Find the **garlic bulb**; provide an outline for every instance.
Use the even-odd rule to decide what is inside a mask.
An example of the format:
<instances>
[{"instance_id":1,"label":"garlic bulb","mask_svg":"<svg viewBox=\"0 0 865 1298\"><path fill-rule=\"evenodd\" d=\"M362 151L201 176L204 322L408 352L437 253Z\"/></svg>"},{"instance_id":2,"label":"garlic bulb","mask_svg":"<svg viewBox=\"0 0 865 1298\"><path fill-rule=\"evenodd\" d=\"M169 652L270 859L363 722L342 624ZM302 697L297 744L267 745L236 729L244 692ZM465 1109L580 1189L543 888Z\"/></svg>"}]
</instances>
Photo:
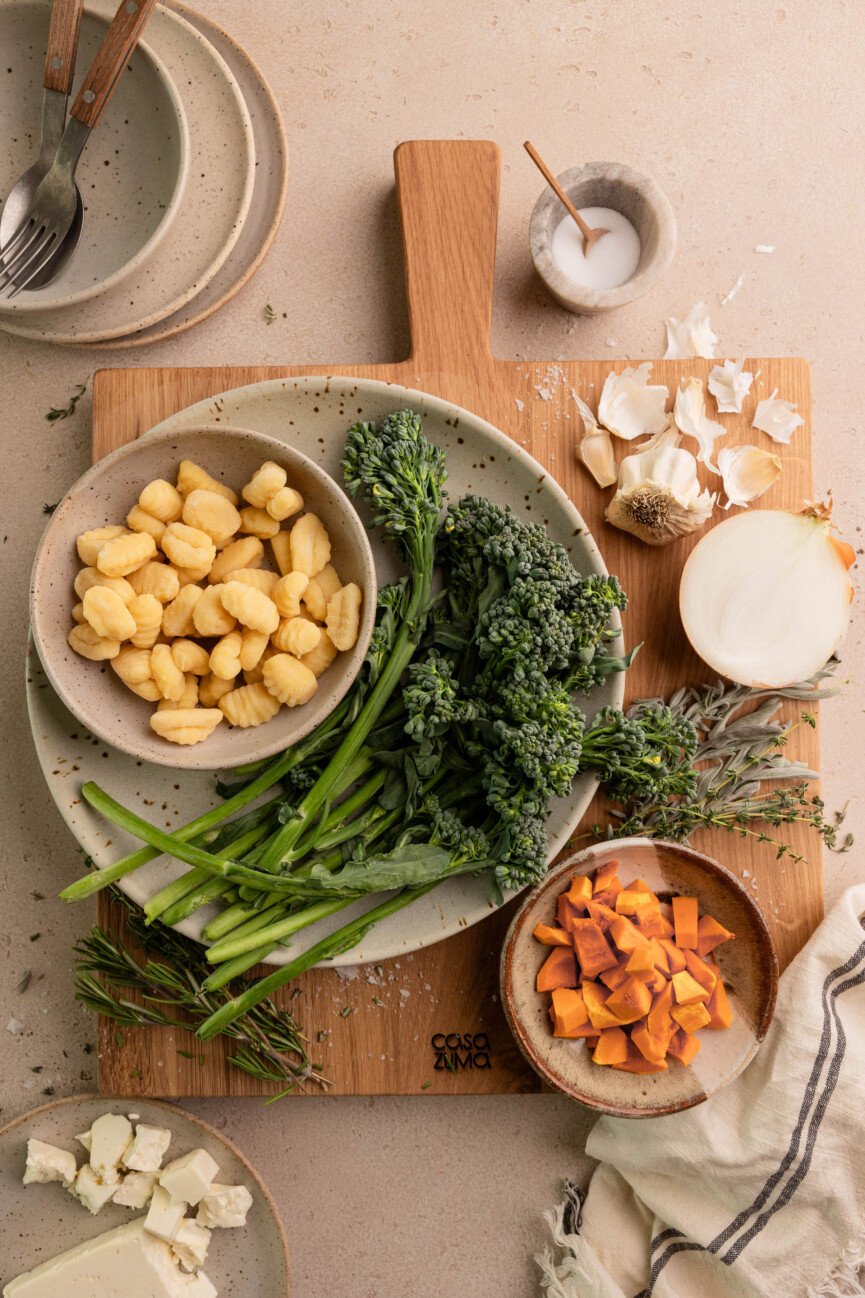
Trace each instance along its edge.
<instances>
[{"instance_id":1,"label":"garlic bulb","mask_svg":"<svg viewBox=\"0 0 865 1298\"><path fill-rule=\"evenodd\" d=\"M722 448L718 455L718 466L727 500L724 508L729 509L732 505L744 506L765 492L780 476L782 469L781 461L777 455L752 445L741 445L730 448Z\"/></svg>"},{"instance_id":2,"label":"garlic bulb","mask_svg":"<svg viewBox=\"0 0 865 1298\"><path fill-rule=\"evenodd\" d=\"M744 359L737 362L725 360L722 365L713 367L708 379L708 388L716 400L718 413L741 413L744 399L748 395L755 375L743 369Z\"/></svg>"},{"instance_id":3,"label":"garlic bulb","mask_svg":"<svg viewBox=\"0 0 865 1298\"><path fill-rule=\"evenodd\" d=\"M598 423L615 435L626 440L631 440L644 435L650 436L662 430L667 424L666 404L669 394L666 386L647 384L652 368L651 362L645 362L636 368L626 368L620 375L612 371L606 378L598 404Z\"/></svg>"},{"instance_id":4,"label":"garlic bulb","mask_svg":"<svg viewBox=\"0 0 865 1298\"><path fill-rule=\"evenodd\" d=\"M715 474L719 470L710 462L715 440L728 432L725 427L708 419L705 412L705 400L702 382L699 378L692 377L682 380L675 401L673 416L676 425L684 434L692 437L698 442L700 449L697 458L706 465Z\"/></svg>"},{"instance_id":5,"label":"garlic bulb","mask_svg":"<svg viewBox=\"0 0 865 1298\"><path fill-rule=\"evenodd\" d=\"M663 446L656 449L629 455L621 462L617 491L607 508L605 516L614 526L631 533L650 545L663 545L702 527L710 515L715 503L715 496L700 489L695 458L691 453L678 447Z\"/></svg>"},{"instance_id":6,"label":"garlic bulb","mask_svg":"<svg viewBox=\"0 0 865 1298\"><path fill-rule=\"evenodd\" d=\"M665 321L667 336L667 348L664 359L689 359L695 357L714 358L716 354L715 349L718 339L712 330L708 315L708 309L705 303L699 301L682 321L672 316Z\"/></svg>"},{"instance_id":7,"label":"garlic bulb","mask_svg":"<svg viewBox=\"0 0 865 1298\"><path fill-rule=\"evenodd\" d=\"M573 398L578 408L583 424L583 436L577 448L577 455L600 487L608 487L616 483L617 473L616 460L610 435L607 430L600 428L591 409L576 393L572 391Z\"/></svg>"},{"instance_id":8,"label":"garlic bulb","mask_svg":"<svg viewBox=\"0 0 865 1298\"><path fill-rule=\"evenodd\" d=\"M777 387L769 398L761 400L757 405L752 426L767 433L775 441L782 444L789 444L793 433L797 427L804 424L804 418L796 412L795 404L777 398Z\"/></svg>"},{"instance_id":9,"label":"garlic bulb","mask_svg":"<svg viewBox=\"0 0 865 1298\"><path fill-rule=\"evenodd\" d=\"M750 686L778 688L806 679L822 668L837 648L847 628L852 590L848 569L856 558L850 546L835 539L831 534L830 507L817 504L798 514L780 510L753 510L730 517L703 536L686 562L680 585L679 602L683 627L693 648L712 669L737 682Z\"/></svg>"}]
</instances>

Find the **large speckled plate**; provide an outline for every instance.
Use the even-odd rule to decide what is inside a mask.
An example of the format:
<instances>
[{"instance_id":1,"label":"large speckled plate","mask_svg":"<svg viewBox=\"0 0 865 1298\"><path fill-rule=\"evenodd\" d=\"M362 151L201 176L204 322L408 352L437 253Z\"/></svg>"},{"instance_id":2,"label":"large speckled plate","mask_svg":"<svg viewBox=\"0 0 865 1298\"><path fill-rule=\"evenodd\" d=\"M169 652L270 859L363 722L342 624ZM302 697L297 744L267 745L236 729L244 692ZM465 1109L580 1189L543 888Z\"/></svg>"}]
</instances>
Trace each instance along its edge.
<instances>
[{"instance_id":1,"label":"large speckled plate","mask_svg":"<svg viewBox=\"0 0 865 1298\"><path fill-rule=\"evenodd\" d=\"M606 573L599 550L576 509L554 479L515 442L477 416L440 398L379 381L324 376L277 379L232 390L186 408L157 426L177 431L206 423L249 428L282 439L313 459L338 480L346 427L357 418L376 419L407 405L423 413L426 435L447 450L450 498L474 491L514 508L522 519L543 521L551 536L566 548L579 572ZM42 768L59 809L84 849L101 868L140 844L104 822L78 798L81 782L92 778L120 800L158 824L176 828L216 802L212 777L143 764L92 739L62 706L43 677L34 653L28 664L28 694L33 732ZM376 925L359 946L335 960L334 965L384 960L432 944L481 919L493 908L488 881L465 875L448 881L407 909ZM585 812L598 785L592 775L580 775L569 798L556 801L549 822L551 858L563 848ZM173 859L161 858L124 879L122 886L139 903L184 869ZM295 937L290 948L273 954L271 963L282 963L368 907L369 902L360 902ZM589 717L604 704L622 705L624 678L618 673L581 704ZM374 530L371 538L380 585L400 573L393 552ZM197 938L214 909L204 908L180 927L185 934Z\"/></svg>"},{"instance_id":2,"label":"large speckled plate","mask_svg":"<svg viewBox=\"0 0 865 1298\"><path fill-rule=\"evenodd\" d=\"M225 1184L245 1184L254 1198L244 1229L215 1229L204 1269L221 1296L231 1298L288 1298L291 1287L289 1250L276 1208L264 1184L239 1150L207 1124L174 1107L150 1100L120 1101L85 1095L52 1102L21 1116L0 1130L0 1286L47 1260L142 1214L110 1203L94 1217L58 1183L22 1186L27 1141L30 1136L74 1152L80 1165L87 1157L74 1137L88 1130L96 1118L108 1112L137 1114L143 1123L169 1129L173 1135L168 1157L175 1157L199 1147L206 1149L219 1165L219 1180Z\"/></svg>"}]
</instances>

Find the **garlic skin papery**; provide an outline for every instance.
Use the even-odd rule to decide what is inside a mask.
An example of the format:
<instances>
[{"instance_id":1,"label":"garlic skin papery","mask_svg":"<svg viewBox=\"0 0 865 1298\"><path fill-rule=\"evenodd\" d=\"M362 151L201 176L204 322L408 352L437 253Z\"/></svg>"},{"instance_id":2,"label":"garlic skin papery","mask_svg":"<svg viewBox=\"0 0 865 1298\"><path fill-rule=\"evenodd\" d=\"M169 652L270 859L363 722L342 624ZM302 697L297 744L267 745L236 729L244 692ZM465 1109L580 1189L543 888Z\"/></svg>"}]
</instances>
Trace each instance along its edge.
<instances>
[{"instance_id":1,"label":"garlic skin papery","mask_svg":"<svg viewBox=\"0 0 865 1298\"><path fill-rule=\"evenodd\" d=\"M573 398L578 408L583 424L583 436L577 448L577 456L600 487L608 487L614 484L617 478L617 469L614 450L609 432L605 429L600 428L591 409L580 397L573 393Z\"/></svg>"},{"instance_id":2,"label":"garlic skin papery","mask_svg":"<svg viewBox=\"0 0 865 1298\"><path fill-rule=\"evenodd\" d=\"M711 460L715 440L728 431L725 427L708 419L705 412L705 399L702 381L697 377L682 379L675 401L673 416L677 428L686 435L694 438L699 446L698 460L706 464L711 472L718 473L717 469Z\"/></svg>"},{"instance_id":3,"label":"garlic skin papery","mask_svg":"<svg viewBox=\"0 0 865 1298\"><path fill-rule=\"evenodd\" d=\"M663 545L702 528L712 512L716 497L707 491L701 491L695 457L689 452L679 447L664 446L626 456L620 466L617 492L607 507L605 517L611 524L634 535L649 545Z\"/></svg>"},{"instance_id":4,"label":"garlic skin papery","mask_svg":"<svg viewBox=\"0 0 865 1298\"><path fill-rule=\"evenodd\" d=\"M726 519L701 538L685 564L680 584L679 603L683 627L694 650L713 670L738 683L754 687L782 688L806 679L822 668L838 647L848 626L852 585L847 571L856 558L851 547L831 536L830 508L817 504L798 514L782 510L754 509Z\"/></svg>"},{"instance_id":5,"label":"garlic skin papery","mask_svg":"<svg viewBox=\"0 0 865 1298\"><path fill-rule=\"evenodd\" d=\"M665 321L667 336L667 348L664 359L690 359L696 357L711 359L715 358L718 338L711 329L707 304L699 301L682 321L672 316Z\"/></svg>"},{"instance_id":6,"label":"garlic skin papery","mask_svg":"<svg viewBox=\"0 0 865 1298\"><path fill-rule=\"evenodd\" d=\"M648 381L652 368L651 362L645 362L638 367L625 369L619 374L610 371L605 381L598 404L598 423L615 435L625 440L631 440L646 435L651 436L664 429L667 423L666 403L670 394L665 385L649 385Z\"/></svg>"},{"instance_id":7,"label":"garlic skin papery","mask_svg":"<svg viewBox=\"0 0 865 1298\"><path fill-rule=\"evenodd\" d=\"M741 413L745 397L747 397L754 379L754 374L744 370L744 359L737 362L725 360L722 365L713 367L708 379L708 387L711 394L716 398L718 413Z\"/></svg>"},{"instance_id":8,"label":"garlic skin papery","mask_svg":"<svg viewBox=\"0 0 865 1298\"><path fill-rule=\"evenodd\" d=\"M780 476L782 469L781 460L777 455L752 445L741 445L720 450L718 456L718 466L727 500L724 507L727 511L732 506L746 506L752 500L763 494Z\"/></svg>"},{"instance_id":9,"label":"garlic skin papery","mask_svg":"<svg viewBox=\"0 0 865 1298\"><path fill-rule=\"evenodd\" d=\"M769 398L765 398L758 403L752 424L753 427L765 432L777 443L789 445L794 430L805 422L802 416L798 414L794 404L777 398L777 387Z\"/></svg>"}]
</instances>

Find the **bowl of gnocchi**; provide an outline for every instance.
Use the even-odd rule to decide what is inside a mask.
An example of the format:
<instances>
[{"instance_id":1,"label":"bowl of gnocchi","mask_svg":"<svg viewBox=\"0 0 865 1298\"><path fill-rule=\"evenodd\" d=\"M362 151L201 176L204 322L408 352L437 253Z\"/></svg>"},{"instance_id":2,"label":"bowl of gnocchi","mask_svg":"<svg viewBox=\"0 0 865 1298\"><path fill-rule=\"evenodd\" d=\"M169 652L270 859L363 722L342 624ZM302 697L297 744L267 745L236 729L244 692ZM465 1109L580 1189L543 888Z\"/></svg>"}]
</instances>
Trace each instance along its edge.
<instances>
[{"instance_id":1,"label":"bowl of gnocchi","mask_svg":"<svg viewBox=\"0 0 865 1298\"><path fill-rule=\"evenodd\" d=\"M45 671L63 703L92 734L139 759L179 768L215 770L258 761L294 744L328 716L351 688L366 654L376 619L375 563L364 524L341 487L313 461L280 440L252 431L208 425L196 429L149 434L103 458L77 482L52 514L33 564L30 603L33 638Z\"/></svg>"}]
</instances>

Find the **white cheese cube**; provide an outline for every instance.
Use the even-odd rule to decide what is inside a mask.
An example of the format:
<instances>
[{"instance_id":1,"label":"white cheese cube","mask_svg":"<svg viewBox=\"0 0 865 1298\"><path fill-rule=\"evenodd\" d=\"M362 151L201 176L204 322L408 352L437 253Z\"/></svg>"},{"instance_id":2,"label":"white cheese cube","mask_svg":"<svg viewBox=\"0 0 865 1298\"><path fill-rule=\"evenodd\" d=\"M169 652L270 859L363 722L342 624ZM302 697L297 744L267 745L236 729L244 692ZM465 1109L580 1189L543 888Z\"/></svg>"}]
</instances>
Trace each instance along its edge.
<instances>
[{"instance_id":1,"label":"white cheese cube","mask_svg":"<svg viewBox=\"0 0 865 1298\"><path fill-rule=\"evenodd\" d=\"M118 1294L128 1298L217 1298L217 1291L203 1272L187 1274L180 1270L167 1244L146 1233L139 1218L107 1232L52 1259L12 1281L3 1290L4 1298L110 1298Z\"/></svg>"},{"instance_id":2,"label":"white cheese cube","mask_svg":"<svg viewBox=\"0 0 865 1298\"><path fill-rule=\"evenodd\" d=\"M82 1145L89 1155L92 1144L91 1133L88 1129L88 1131L80 1134L75 1137L78 1143Z\"/></svg>"},{"instance_id":3,"label":"white cheese cube","mask_svg":"<svg viewBox=\"0 0 865 1298\"><path fill-rule=\"evenodd\" d=\"M155 1172L161 1168L162 1160L171 1140L171 1134L168 1130L139 1123L136 1129L134 1138L130 1147L124 1156L124 1164L130 1169L147 1172Z\"/></svg>"},{"instance_id":4,"label":"white cheese cube","mask_svg":"<svg viewBox=\"0 0 865 1298\"><path fill-rule=\"evenodd\" d=\"M252 1196L246 1186L231 1186L213 1183L207 1193L199 1203L197 1217L198 1222L210 1228L237 1228L245 1225L247 1213L252 1203Z\"/></svg>"},{"instance_id":5,"label":"white cheese cube","mask_svg":"<svg viewBox=\"0 0 865 1298\"><path fill-rule=\"evenodd\" d=\"M90 1166L101 1176L108 1171L115 1172L133 1140L132 1126L124 1115L104 1114L95 1120L91 1128Z\"/></svg>"},{"instance_id":6,"label":"white cheese cube","mask_svg":"<svg viewBox=\"0 0 865 1298\"><path fill-rule=\"evenodd\" d=\"M173 1241L183 1220L187 1205L182 1201L173 1202L167 1190L157 1184L154 1188L148 1213L144 1224L147 1231L167 1242Z\"/></svg>"},{"instance_id":7,"label":"white cheese cube","mask_svg":"<svg viewBox=\"0 0 865 1298\"><path fill-rule=\"evenodd\" d=\"M114 1192L113 1201L119 1205L138 1210L143 1209L150 1200L157 1181L157 1172L149 1172L131 1171L124 1176L119 1188Z\"/></svg>"},{"instance_id":8,"label":"white cheese cube","mask_svg":"<svg viewBox=\"0 0 865 1298\"><path fill-rule=\"evenodd\" d=\"M173 1200L180 1200L190 1205L196 1205L208 1191L218 1170L218 1163L204 1150L199 1148L175 1160L167 1165L160 1175L159 1184L169 1192Z\"/></svg>"},{"instance_id":9,"label":"white cheese cube","mask_svg":"<svg viewBox=\"0 0 865 1298\"><path fill-rule=\"evenodd\" d=\"M185 1219L181 1224L171 1246L172 1250L186 1269L193 1271L204 1264L211 1238L211 1231L192 1219Z\"/></svg>"},{"instance_id":10,"label":"white cheese cube","mask_svg":"<svg viewBox=\"0 0 865 1298\"><path fill-rule=\"evenodd\" d=\"M108 1171L104 1177L98 1175L91 1165L86 1164L81 1167L73 1184L69 1186L70 1191L94 1216L112 1198L119 1184L119 1177L116 1171Z\"/></svg>"},{"instance_id":11,"label":"white cheese cube","mask_svg":"<svg viewBox=\"0 0 865 1298\"><path fill-rule=\"evenodd\" d=\"M68 1187L76 1178L77 1166L74 1154L34 1138L30 1138L27 1143L27 1153L23 1184L60 1182Z\"/></svg>"}]
</instances>

